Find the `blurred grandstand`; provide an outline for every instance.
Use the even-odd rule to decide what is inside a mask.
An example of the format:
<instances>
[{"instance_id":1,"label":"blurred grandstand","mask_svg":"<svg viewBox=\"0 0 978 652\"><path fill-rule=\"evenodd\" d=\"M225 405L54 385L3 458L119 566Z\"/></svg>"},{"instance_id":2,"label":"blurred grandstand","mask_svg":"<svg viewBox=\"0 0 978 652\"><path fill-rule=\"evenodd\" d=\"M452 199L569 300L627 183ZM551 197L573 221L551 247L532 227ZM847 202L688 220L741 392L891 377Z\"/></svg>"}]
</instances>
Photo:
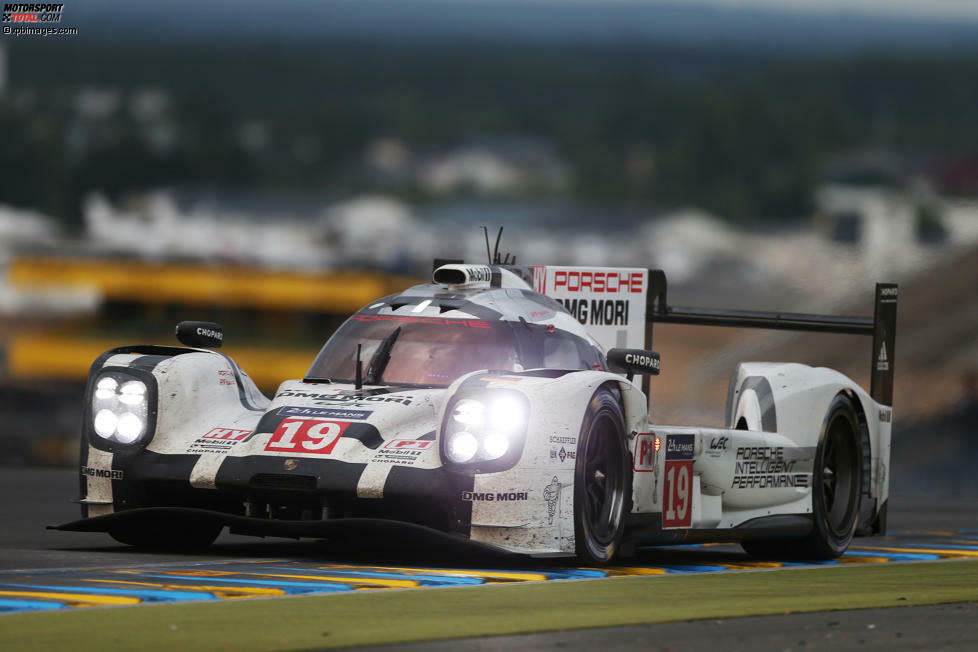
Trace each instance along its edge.
<instances>
[{"instance_id":1,"label":"blurred grandstand","mask_svg":"<svg viewBox=\"0 0 978 652\"><path fill-rule=\"evenodd\" d=\"M92 362L101 352L118 345L136 343L174 344L173 326L184 319L212 320L226 325L226 352L235 357L264 391L271 394L283 379L303 376L315 352L348 314L375 298L396 292L417 279L378 269L330 270L323 265L313 244L291 225L259 226L239 223L228 229L226 221L192 216L190 224L166 220L165 224L112 214L104 203L91 202L89 236L80 242L59 238L50 218L11 209L0 209L4 266L0 288L0 409L0 460L64 463L74 456L83 384ZM253 256L227 256L226 238L233 237L240 231L239 252L252 247Z\"/></svg>"}]
</instances>

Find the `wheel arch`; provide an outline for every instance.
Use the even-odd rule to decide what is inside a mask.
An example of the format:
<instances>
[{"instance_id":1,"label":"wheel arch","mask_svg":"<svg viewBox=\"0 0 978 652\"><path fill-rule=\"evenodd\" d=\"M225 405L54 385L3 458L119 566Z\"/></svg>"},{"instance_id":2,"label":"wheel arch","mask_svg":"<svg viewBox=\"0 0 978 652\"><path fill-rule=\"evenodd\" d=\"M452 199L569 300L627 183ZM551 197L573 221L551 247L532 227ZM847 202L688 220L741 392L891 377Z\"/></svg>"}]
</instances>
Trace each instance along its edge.
<instances>
[{"instance_id":1,"label":"wheel arch","mask_svg":"<svg viewBox=\"0 0 978 652\"><path fill-rule=\"evenodd\" d=\"M879 404L852 379L835 370L792 363L745 362L738 365L731 378L727 401L727 428L737 428L746 422L748 430L768 430L774 422L778 432L787 436L800 446L816 446L821 434L822 422L833 400L840 394L845 394L852 404L859 426L860 445L863 453L858 534L862 536L881 532L885 527L880 515L888 494L888 478L891 408Z\"/></svg>"},{"instance_id":2,"label":"wheel arch","mask_svg":"<svg viewBox=\"0 0 978 652\"><path fill-rule=\"evenodd\" d=\"M632 383L622 379L614 380L610 379L601 385L616 385L625 420L626 436L630 439L633 433L640 433L647 432L649 428L649 414L648 397Z\"/></svg>"},{"instance_id":3,"label":"wheel arch","mask_svg":"<svg viewBox=\"0 0 978 652\"><path fill-rule=\"evenodd\" d=\"M577 555L583 562L602 565L612 562L620 550L625 532L627 516L631 512L633 479L632 472L634 430L630 432L624 404L627 393L617 381L609 380L594 387L580 430L575 468L574 514L575 546ZM618 414L614 414L615 430L620 430L620 437L617 444L612 444L612 450L617 449L614 456L619 456L620 466L614 471L615 464L603 467L606 480L597 481L603 486L611 487L610 478L619 478L617 500L607 498L607 493L603 499L605 506L611 505L607 500L613 500L617 507L605 507L618 512L617 524L610 539L592 535L595 528L591 525L588 504L580 502L585 496L587 471L595 434L599 432L597 442L613 440L601 430L594 429L604 413L605 420L612 407ZM609 449L605 448L597 459L608 459Z\"/></svg>"}]
</instances>

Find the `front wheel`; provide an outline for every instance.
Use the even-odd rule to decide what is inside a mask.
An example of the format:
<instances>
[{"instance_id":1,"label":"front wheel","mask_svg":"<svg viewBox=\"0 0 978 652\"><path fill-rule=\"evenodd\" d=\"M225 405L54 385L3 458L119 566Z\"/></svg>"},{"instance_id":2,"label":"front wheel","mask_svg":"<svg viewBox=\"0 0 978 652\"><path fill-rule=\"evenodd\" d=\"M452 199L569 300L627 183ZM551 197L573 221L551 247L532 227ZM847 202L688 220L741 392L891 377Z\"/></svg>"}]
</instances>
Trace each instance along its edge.
<instances>
[{"instance_id":1,"label":"front wheel","mask_svg":"<svg viewBox=\"0 0 978 652\"><path fill-rule=\"evenodd\" d=\"M830 405L816 452L812 487L813 521L813 532L804 538L776 540L746 541L741 544L748 554L764 557L782 557L795 559L828 560L841 556L852 541L858 522L862 474L862 457L861 432L853 403L845 394L838 394Z\"/></svg>"},{"instance_id":2,"label":"front wheel","mask_svg":"<svg viewBox=\"0 0 978 652\"><path fill-rule=\"evenodd\" d=\"M577 462L575 470L574 513L576 552L581 562L593 564L606 564L612 561L620 545L624 530L624 522L630 501L630 468L625 438L624 416L617 397L608 388L601 388L593 395L584 419L578 444Z\"/></svg>"}]
</instances>

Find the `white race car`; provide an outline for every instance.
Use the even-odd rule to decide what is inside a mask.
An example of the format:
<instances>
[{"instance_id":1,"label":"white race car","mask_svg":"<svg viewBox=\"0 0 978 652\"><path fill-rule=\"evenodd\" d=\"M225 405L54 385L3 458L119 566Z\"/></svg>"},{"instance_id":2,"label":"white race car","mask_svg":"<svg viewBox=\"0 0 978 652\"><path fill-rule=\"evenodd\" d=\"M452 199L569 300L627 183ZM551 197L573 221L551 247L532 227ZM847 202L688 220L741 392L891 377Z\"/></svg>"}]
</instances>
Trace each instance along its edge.
<instances>
[{"instance_id":1,"label":"white race car","mask_svg":"<svg viewBox=\"0 0 978 652\"><path fill-rule=\"evenodd\" d=\"M109 350L94 362L88 383L81 450L82 519L59 529L107 532L121 542L146 546L199 546L211 543L225 526L238 533L294 537L375 536L428 536L532 555L577 555L586 563L605 563L642 545L738 540L750 554L825 560L842 554L855 536L884 533L886 524L897 286L878 283L874 319L668 307L664 273L640 268L533 267L436 263L432 282L375 301L352 316L327 341L303 379L284 381L269 401L232 359L216 351L224 335L217 324L183 321L176 330L184 347L130 346ZM649 423L648 377L659 373L659 355L649 350L655 321L872 334L872 393L836 371L788 363L741 363L732 374L723 429Z\"/></svg>"}]
</instances>

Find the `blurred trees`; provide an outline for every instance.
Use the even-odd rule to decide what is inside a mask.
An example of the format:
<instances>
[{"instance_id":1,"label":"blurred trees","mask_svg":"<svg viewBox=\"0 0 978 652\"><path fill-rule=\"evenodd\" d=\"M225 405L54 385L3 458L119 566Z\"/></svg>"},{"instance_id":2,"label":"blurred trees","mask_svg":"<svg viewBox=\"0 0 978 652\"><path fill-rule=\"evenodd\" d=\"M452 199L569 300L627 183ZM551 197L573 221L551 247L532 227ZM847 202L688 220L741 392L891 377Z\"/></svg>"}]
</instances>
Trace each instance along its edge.
<instances>
[{"instance_id":1,"label":"blurred trees","mask_svg":"<svg viewBox=\"0 0 978 652\"><path fill-rule=\"evenodd\" d=\"M341 193L366 189L355 168L368 142L378 137L398 137L419 155L481 135L525 134L550 140L572 168L571 196L584 201L699 205L724 217L744 222L805 215L824 161L841 151L869 147L893 149L918 158L978 150L978 123L972 118L978 102L978 58L868 55L849 59L787 59L741 51L669 48L624 44L618 47L539 47L483 43L412 47L363 42L327 43L314 47L255 42L237 45L102 45L24 41L9 46L10 90L0 100L0 201L30 206L77 221L80 196L96 187L112 195L165 185L314 190ZM109 115L94 118L80 115L74 96L85 87L118 89L124 99ZM124 98L144 88L162 89L170 100L164 112L149 121L133 115ZM403 187L404 194L417 198L417 188Z\"/></svg>"}]
</instances>

